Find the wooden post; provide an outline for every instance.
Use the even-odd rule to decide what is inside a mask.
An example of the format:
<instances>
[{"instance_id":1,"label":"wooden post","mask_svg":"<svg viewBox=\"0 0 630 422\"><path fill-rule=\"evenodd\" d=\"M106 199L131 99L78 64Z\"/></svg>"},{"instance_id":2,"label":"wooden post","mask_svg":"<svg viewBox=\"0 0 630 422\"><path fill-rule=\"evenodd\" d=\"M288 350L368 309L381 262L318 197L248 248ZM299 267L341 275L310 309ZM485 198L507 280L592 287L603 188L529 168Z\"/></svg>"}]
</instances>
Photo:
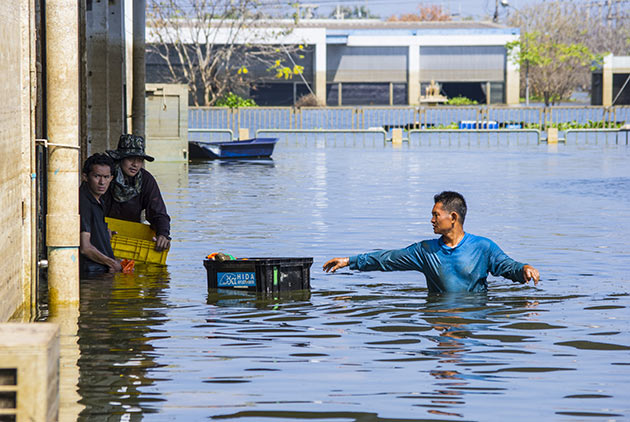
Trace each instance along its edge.
<instances>
[{"instance_id":1,"label":"wooden post","mask_svg":"<svg viewBox=\"0 0 630 422\"><path fill-rule=\"evenodd\" d=\"M392 131L392 145L395 146L401 146L402 144L403 132L402 128L394 128Z\"/></svg>"},{"instance_id":2,"label":"wooden post","mask_svg":"<svg viewBox=\"0 0 630 422\"><path fill-rule=\"evenodd\" d=\"M557 144L558 142L558 128L554 127L549 127L547 130L547 143L550 144Z\"/></svg>"},{"instance_id":3,"label":"wooden post","mask_svg":"<svg viewBox=\"0 0 630 422\"><path fill-rule=\"evenodd\" d=\"M247 128L239 128L238 133L238 138L239 140L243 140L250 139L249 134L249 129Z\"/></svg>"}]
</instances>

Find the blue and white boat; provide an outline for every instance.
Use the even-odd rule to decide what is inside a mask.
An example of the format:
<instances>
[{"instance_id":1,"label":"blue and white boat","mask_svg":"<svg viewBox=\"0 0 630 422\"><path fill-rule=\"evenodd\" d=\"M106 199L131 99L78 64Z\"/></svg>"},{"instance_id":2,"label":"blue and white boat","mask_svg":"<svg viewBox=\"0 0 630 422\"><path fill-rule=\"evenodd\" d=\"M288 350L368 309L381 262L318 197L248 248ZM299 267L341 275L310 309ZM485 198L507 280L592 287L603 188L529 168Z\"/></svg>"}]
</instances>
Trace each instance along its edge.
<instances>
[{"instance_id":1,"label":"blue and white boat","mask_svg":"<svg viewBox=\"0 0 630 422\"><path fill-rule=\"evenodd\" d=\"M272 154L278 138L253 138L253 139L234 141L211 142L201 141L189 141L189 157L192 159L241 159L264 158L269 158Z\"/></svg>"}]
</instances>

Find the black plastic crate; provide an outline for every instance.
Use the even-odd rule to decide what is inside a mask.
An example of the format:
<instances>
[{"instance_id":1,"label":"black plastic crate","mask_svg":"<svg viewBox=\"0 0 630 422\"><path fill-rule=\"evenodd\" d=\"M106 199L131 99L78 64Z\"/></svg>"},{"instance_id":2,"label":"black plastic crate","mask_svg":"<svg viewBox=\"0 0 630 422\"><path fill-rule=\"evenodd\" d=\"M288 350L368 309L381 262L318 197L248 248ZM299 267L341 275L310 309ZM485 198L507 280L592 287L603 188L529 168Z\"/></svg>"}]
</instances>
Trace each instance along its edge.
<instances>
[{"instance_id":1,"label":"black plastic crate","mask_svg":"<svg viewBox=\"0 0 630 422\"><path fill-rule=\"evenodd\" d=\"M310 268L313 262L313 258L248 258L235 260L217 261L208 259L204 260L204 265L207 271L208 288L229 288L268 293L296 290L310 290Z\"/></svg>"}]
</instances>

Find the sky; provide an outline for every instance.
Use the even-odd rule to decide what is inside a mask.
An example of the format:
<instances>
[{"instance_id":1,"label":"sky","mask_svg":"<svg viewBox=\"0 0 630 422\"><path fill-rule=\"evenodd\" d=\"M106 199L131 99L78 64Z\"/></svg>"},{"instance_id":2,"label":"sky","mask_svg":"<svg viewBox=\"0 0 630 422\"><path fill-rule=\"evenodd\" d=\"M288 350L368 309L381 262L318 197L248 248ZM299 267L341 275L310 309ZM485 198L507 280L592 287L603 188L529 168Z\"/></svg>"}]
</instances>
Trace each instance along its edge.
<instances>
[{"instance_id":1,"label":"sky","mask_svg":"<svg viewBox=\"0 0 630 422\"><path fill-rule=\"evenodd\" d=\"M495 9L495 0L302 0L301 4L315 4L319 5L317 10L320 15L328 16L335 8L337 4L348 7L361 6L367 6L372 13L379 15L383 18L389 17L393 14L399 15L405 13L411 13L418 10L418 5L441 5L443 9L463 18L468 17L472 17L478 19L485 17L492 17ZM539 2L541 0L509 0L509 5L517 9ZM506 16L507 10L499 4L499 19L504 20Z\"/></svg>"}]
</instances>

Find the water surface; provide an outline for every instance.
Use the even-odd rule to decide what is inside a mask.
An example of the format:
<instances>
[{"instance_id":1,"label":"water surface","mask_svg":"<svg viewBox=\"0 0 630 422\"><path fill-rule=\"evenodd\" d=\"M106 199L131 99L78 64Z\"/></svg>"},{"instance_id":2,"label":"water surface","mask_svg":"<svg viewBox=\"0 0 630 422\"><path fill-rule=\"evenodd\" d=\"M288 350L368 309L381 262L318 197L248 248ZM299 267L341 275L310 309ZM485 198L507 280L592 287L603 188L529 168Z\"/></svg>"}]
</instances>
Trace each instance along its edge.
<instances>
[{"instance_id":1,"label":"water surface","mask_svg":"<svg viewBox=\"0 0 630 422\"><path fill-rule=\"evenodd\" d=\"M137 268L136 273L83 281L81 310L78 320L78 391L81 421L130 420L349 421L630 420L630 371L629 294L630 148L620 146L418 147L294 147L279 144L272 161L191 163L186 173L183 166L151 167L159 181L171 216L173 242L165 270ZM469 204L465 230L494 239L511 257L535 265L543 275L538 288L490 276L488 294L434 296L427 293L424 277L418 273L357 273L343 270L333 276L320 271L325 259L382 248L397 248L434 236L429 222L433 194L445 189L462 191ZM222 290L207 291L203 256L219 250L238 256L313 256L312 291L277 297L264 297Z\"/></svg>"}]
</instances>

